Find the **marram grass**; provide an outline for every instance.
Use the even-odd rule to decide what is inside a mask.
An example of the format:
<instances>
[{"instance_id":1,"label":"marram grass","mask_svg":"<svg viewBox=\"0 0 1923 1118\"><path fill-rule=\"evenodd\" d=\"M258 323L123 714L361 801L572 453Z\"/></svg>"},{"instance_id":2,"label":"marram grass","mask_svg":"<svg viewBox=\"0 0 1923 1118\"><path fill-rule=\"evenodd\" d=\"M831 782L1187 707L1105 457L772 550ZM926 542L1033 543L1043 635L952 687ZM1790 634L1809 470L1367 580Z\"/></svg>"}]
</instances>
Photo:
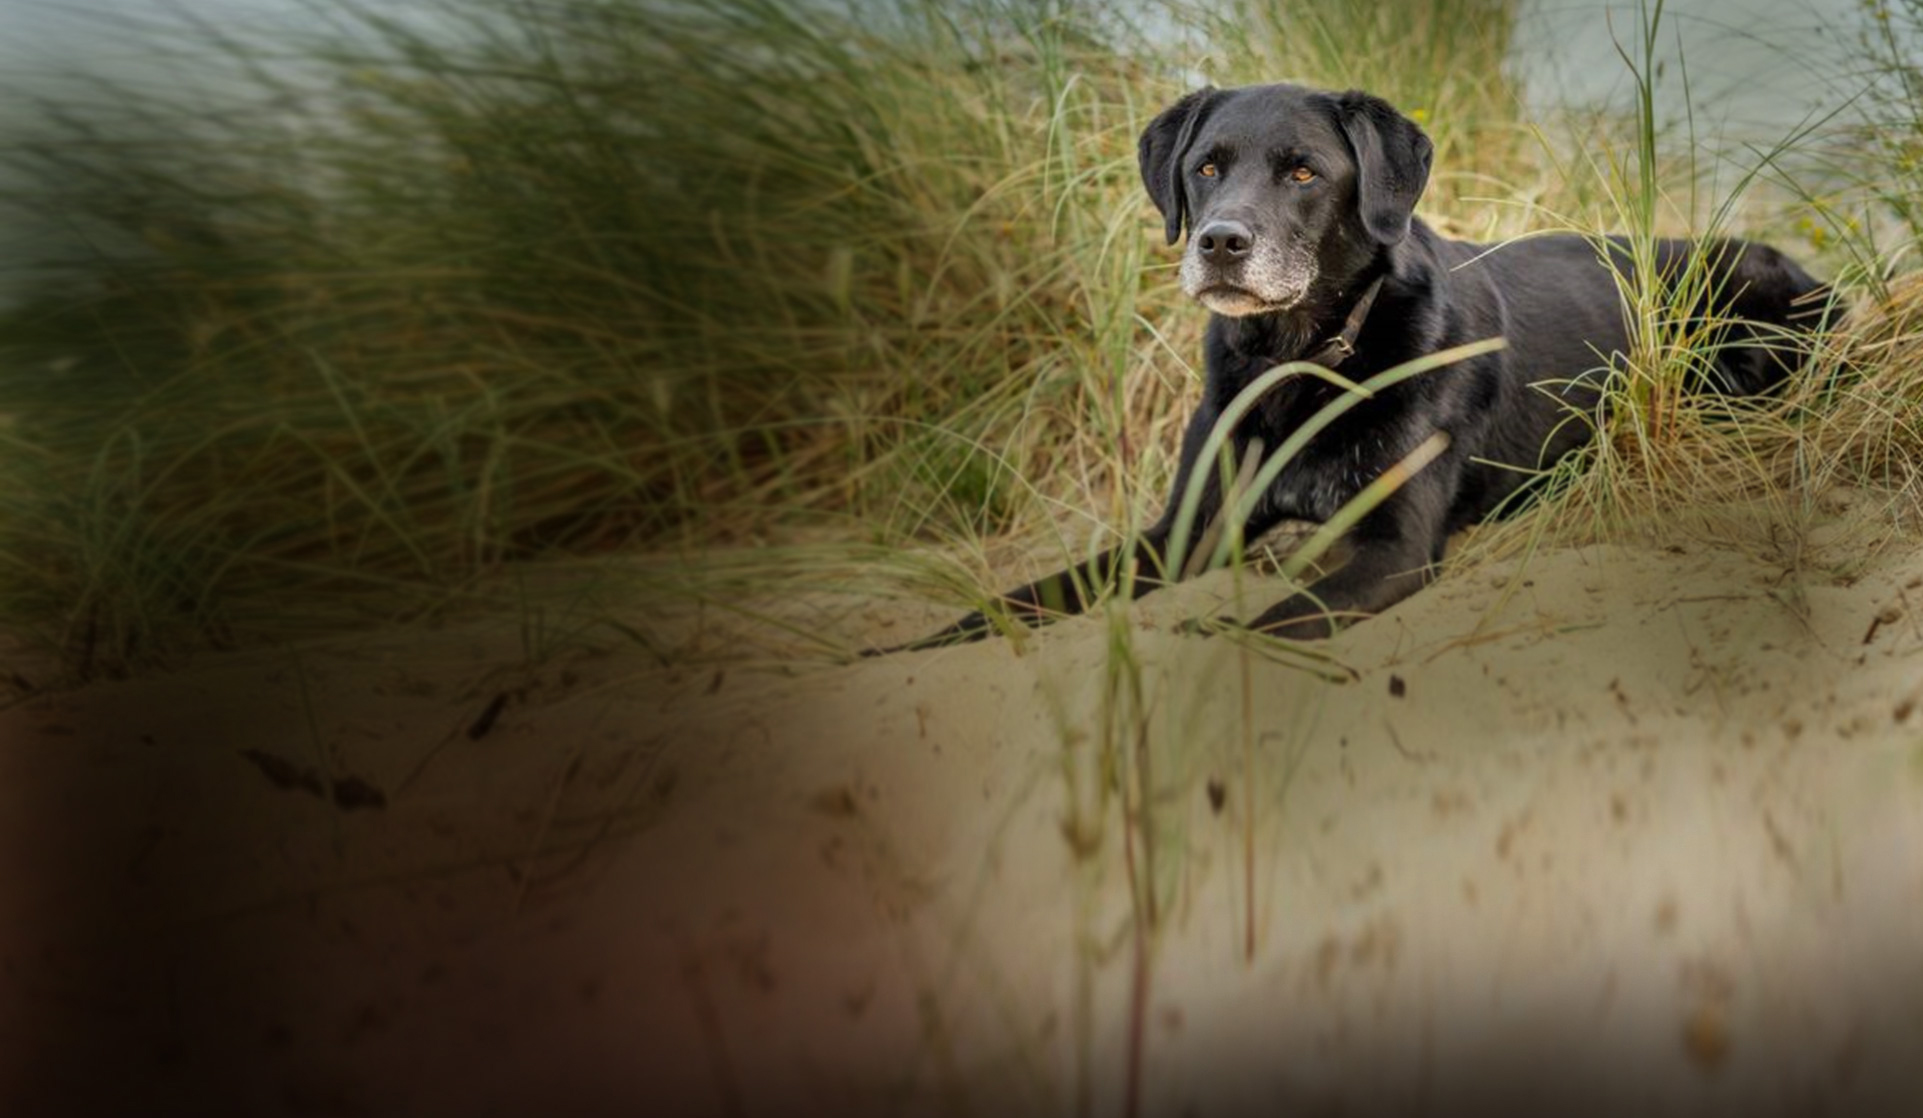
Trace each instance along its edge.
<instances>
[{"instance_id":1,"label":"marram grass","mask_svg":"<svg viewBox=\"0 0 1923 1118\"><path fill-rule=\"evenodd\" d=\"M440 6L438 19L398 18L381 6L316 5L313 38L272 48L181 24L181 57L234 75L208 92L122 88L101 77L84 96L50 101L0 149L7 200L86 249L31 273L31 299L0 316L0 623L38 639L83 678L165 661L209 644L443 608L533 558L639 556L682 573L643 581L697 597L713 550L818 541L842 560L768 564L768 586L800 579L913 589L963 605L1014 579L988 559L1009 538L1082 555L1158 511L1197 374L1202 311L1184 304L1135 170L1135 137L1151 115L1194 83L1285 79L1385 93L1437 139L1437 174L1421 212L1449 232L1493 241L1546 227L1677 232L1720 211L1690 194L1695 169L1633 120L1531 117L1505 63L1516 11L1509 0L1145 6L1129 19L1087 0L874 3L507 1ZM1871 402L1864 362L1901 366L1904 339L1878 335L1877 350L1838 341L1830 370L1731 439L1723 426L1628 409L1551 504L1554 522L1622 523L1695 492L1820 481L1837 472L1910 491L1914 446L1901 409ZM1784 207L1749 204L1716 220L1781 241L1792 219ZM1782 466L1815 437L1848 447L1843 462ZM1681 377L1686 345L1644 363L1645 385ZM1843 230L1831 255L1892 256Z\"/></svg>"}]
</instances>

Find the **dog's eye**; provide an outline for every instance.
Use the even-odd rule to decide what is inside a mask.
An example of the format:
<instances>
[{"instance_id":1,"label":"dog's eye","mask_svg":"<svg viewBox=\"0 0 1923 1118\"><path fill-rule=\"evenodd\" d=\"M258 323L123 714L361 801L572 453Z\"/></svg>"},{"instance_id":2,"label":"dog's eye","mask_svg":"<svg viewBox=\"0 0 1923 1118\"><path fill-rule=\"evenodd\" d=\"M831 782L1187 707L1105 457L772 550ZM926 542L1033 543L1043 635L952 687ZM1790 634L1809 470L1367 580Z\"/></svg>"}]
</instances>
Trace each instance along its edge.
<instances>
[{"instance_id":1,"label":"dog's eye","mask_svg":"<svg viewBox=\"0 0 1923 1118\"><path fill-rule=\"evenodd\" d=\"M1305 166L1297 166L1288 173L1289 180L1299 184L1305 184L1315 180L1317 176L1314 171Z\"/></svg>"},{"instance_id":2,"label":"dog's eye","mask_svg":"<svg viewBox=\"0 0 1923 1118\"><path fill-rule=\"evenodd\" d=\"M1206 162L1198 168L1198 174L1206 178L1215 178L1219 174L1217 165L1213 162Z\"/></svg>"}]
</instances>

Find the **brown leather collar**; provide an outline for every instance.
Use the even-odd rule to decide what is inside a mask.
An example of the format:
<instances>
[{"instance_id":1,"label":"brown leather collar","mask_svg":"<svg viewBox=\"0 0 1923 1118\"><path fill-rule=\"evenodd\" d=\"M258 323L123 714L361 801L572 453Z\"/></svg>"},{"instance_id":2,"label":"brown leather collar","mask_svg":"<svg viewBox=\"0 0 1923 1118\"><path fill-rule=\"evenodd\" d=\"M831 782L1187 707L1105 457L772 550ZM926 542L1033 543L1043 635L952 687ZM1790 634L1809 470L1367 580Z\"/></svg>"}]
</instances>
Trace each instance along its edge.
<instances>
[{"instance_id":1,"label":"brown leather collar","mask_svg":"<svg viewBox=\"0 0 1923 1118\"><path fill-rule=\"evenodd\" d=\"M1354 344L1380 290L1387 277L1386 273L1372 282L1351 309L1340 332L1302 359L1332 370L1354 353Z\"/></svg>"}]
</instances>

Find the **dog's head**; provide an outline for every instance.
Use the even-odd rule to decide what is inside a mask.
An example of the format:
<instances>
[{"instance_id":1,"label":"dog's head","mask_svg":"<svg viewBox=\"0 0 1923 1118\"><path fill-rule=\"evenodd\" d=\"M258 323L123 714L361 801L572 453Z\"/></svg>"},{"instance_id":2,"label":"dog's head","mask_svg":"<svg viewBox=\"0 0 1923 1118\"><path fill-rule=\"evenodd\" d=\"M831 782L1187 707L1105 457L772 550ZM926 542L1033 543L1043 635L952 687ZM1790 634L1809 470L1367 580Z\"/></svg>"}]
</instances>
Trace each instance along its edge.
<instances>
[{"instance_id":1,"label":"dog's head","mask_svg":"<svg viewBox=\"0 0 1923 1118\"><path fill-rule=\"evenodd\" d=\"M1335 94L1278 84L1192 92L1154 118L1139 140L1139 162L1145 187L1165 219L1168 243L1175 244L1187 224L1191 236L1179 271L1184 291L1218 314L1240 316L1290 310L1302 304L1317 284L1344 285L1383 249L1407 236L1416 201L1427 182L1433 146L1420 128L1381 99L1357 92Z\"/></svg>"}]
</instances>

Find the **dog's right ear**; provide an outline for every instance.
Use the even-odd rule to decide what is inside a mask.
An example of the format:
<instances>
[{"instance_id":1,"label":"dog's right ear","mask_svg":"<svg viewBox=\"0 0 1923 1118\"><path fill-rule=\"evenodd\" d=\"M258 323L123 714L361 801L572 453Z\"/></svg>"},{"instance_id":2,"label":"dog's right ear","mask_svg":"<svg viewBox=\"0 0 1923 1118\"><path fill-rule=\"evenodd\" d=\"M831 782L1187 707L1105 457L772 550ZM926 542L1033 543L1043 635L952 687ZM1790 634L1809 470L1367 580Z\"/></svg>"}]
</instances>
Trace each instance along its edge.
<instances>
[{"instance_id":1,"label":"dog's right ear","mask_svg":"<svg viewBox=\"0 0 1923 1118\"><path fill-rule=\"evenodd\" d=\"M1167 243L1174 245L1180 238L1186 214L1186 199L1181 170L1182 159L1190 145L1200 124L1212 106L1218 91L1211 87L1205 87L1188 94L1159 114L1142 133L1138 146L1139 167L1144 186L1165 220Z\"/></svg>"}]
</instances>

